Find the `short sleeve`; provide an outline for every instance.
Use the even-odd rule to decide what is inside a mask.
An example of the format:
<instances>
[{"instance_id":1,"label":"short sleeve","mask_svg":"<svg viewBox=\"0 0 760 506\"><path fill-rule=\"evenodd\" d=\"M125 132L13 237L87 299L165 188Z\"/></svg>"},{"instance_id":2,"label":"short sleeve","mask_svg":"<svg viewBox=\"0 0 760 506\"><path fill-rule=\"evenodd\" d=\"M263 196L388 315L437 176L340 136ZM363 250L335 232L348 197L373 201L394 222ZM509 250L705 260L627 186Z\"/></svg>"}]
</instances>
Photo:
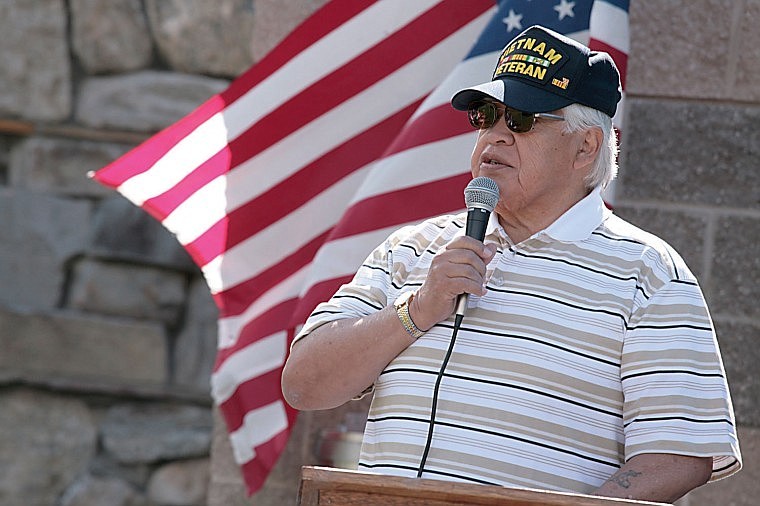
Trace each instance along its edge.
<instances>
[{"instance_id":1,"label":"short sleeve","mask_svg":"<svg viewBox=\"0 0 760 506\"><path fill-rule=\"evenodd\" d=\"M388 303L391 286L392 249L399 234L403 233L403 229L391 236L373 250L364 261L350 282L343 285L337 291L328 301L320 303L313 311L296 336L293 342L298 341L322 325L336 320L363 317L383 309Z\"/></svg>"},{"instance_id":2,"label":"short sleeve","mask_svg":"<svg viewBox=\"0 0 760 506\"><path fill-rule=\"evenodd\" d=\"M640 305L632 315L628 325L622 351L621 377L624 397L624 427L626 460L641 453L668 453L713 458L712 480L723 478L739 470L742 465L731 399L713 324L701 291L696 281L675 279L663 284Z\"/></svg>"}]
</instances>

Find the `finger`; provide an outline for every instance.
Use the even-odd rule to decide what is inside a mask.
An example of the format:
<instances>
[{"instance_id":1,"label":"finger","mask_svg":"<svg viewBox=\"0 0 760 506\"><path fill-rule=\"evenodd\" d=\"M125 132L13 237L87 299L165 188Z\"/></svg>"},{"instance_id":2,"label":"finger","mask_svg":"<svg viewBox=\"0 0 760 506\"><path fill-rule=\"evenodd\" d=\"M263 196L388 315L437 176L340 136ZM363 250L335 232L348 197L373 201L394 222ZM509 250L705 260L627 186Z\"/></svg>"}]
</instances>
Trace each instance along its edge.
<instances>
[{"instance_id":1,"label":"finger","mask_svg":"<svg viewBox=\"0 0 760 506\"><path fill-rule=\"evenodd\" d=\"M445 250L453 250L462 249L472 251L482 259L487 264L494 256L497 251L497 246L493 243L484 244L484 243L473 238L465 236L461 236L454 239L446 246Z\"/></svg>"}]
</instances>

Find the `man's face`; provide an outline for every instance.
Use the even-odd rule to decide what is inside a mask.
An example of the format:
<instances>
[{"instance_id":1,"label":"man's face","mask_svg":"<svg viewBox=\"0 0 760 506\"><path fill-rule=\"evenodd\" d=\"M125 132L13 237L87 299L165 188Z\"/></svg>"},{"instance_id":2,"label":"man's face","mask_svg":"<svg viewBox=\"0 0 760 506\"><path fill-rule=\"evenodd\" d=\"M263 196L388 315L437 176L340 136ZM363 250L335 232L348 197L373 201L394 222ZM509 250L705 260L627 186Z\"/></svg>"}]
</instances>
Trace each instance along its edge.
<instances>
[{"instance_id":1,"label":"man's face","mask_svg":"<svg viewBox=\"0 0 760 506\"><path fill-rule=\"evenodd\" d=\"M492 127L478 130L478 137L471 156L471 170L473 177L484 176L494 179L500 188L500 198L496 211L502 218L534 221L535 217L553 212L558 203L569 202L571 206L576 201L578 193L584 191L582 178L573 170L576 154L582 145L583 134L564 132L565 122L537 117L532 131L517 134L508 129L502 116ZM563 115L561 111L555 114Z\"/></svg>"}]
</instances>

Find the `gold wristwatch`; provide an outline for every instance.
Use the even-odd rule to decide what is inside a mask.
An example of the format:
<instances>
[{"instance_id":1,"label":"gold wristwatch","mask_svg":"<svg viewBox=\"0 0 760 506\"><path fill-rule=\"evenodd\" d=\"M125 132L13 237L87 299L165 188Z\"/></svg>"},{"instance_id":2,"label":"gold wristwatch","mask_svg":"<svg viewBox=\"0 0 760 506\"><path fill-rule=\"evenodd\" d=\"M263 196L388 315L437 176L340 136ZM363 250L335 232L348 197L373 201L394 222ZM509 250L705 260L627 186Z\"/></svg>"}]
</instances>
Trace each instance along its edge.
<instances>
[{"instance_id":1,"label":"gold wristwatch","mask_svg":"<svg viewBox=\"0 0 760 506\"><path fill-rule=\"evenodd\" d=\"M415 338L415 339L421 337L425 332L418 328L410 317L409 308L411 302L416 294L417 293L413 291L403 293L395 300L394 305L399 319L408 334Z\"/></svg>"}]
</instances>

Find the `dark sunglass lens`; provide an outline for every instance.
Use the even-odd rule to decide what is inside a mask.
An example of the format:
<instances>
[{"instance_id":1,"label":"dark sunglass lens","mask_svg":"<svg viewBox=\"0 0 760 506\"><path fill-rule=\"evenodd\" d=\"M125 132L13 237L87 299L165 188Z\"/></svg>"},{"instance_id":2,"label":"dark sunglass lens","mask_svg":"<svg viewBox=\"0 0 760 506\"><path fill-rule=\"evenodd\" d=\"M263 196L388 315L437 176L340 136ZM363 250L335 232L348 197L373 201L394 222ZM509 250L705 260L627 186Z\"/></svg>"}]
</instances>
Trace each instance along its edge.
<instances>
[{"instance_id":1,"label":"dark sunglass lens","mask_svg":"<svg viewBox=\"0 0 760 506\"><path fill-rule=\"evenodd\" d=\"M506 115L507 126L514 132L519 133L524 133L529 131L532 129L534 122L534 115L530 113L526 113L512 108L507 108Z\"/></svg>"},{"instance_id":2,"label":"dark sunglass lens","mask_svg":"<svg viewBox=\"0 0 760 506\"><path fill-rule=\"evenodd\" d=\"M491 127L498 119L498 111L495 105L490 103L484 102L486 103L474 103L469 106L468 111L468 119L473 127L479 129L486 129Z\"/></svg>"}]
</instances>

